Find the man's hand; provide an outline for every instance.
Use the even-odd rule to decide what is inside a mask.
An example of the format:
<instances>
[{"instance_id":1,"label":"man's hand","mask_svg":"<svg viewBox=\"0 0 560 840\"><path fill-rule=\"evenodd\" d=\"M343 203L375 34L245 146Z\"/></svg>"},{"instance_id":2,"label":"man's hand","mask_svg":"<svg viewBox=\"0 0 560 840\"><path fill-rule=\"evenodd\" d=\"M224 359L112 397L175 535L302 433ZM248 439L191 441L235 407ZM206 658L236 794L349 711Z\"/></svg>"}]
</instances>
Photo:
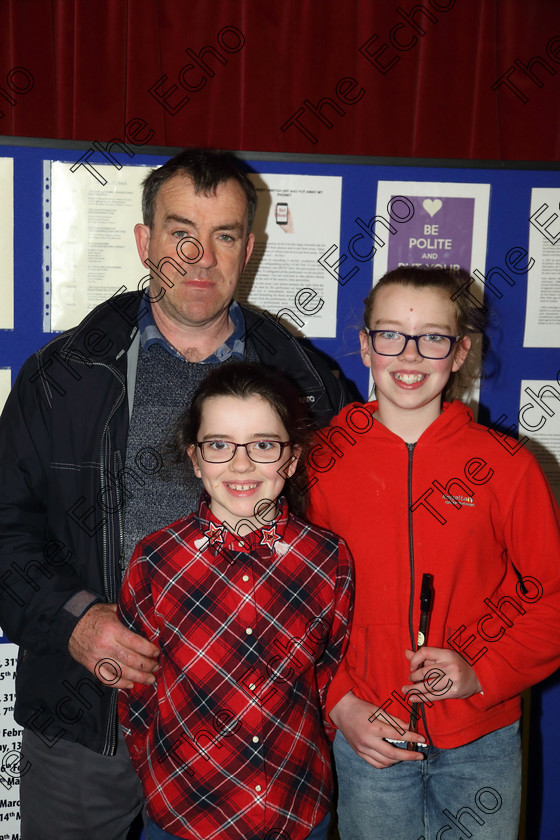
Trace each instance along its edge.
<instances>
[{"instance_id":1,"label":"man's hand","mask_svg":"<svg viewBox=\"0 0 560 840\"><path fill-rule=\"evenodd\" d=\"M463 657L455 651L450 649L429 647L425 646L414 652L406 649L405 654L410 663L410 678L414 685L406 685L402 688L403 692L411 692L419 698L425 697L431 701L446 699L465 699L481 691L481 686L473 669Z\"/></svg>"},{"instance_id":2,"label":"man's hand","mask_svg":"<svg viewBox=\"0 0 560 840\"><path fill-rule=\"evenodd\" d=\"M395 740L409 741L421 744L424 740L421 735L408 731L408 724L381 709L379 717L373 717L380 708L358 698L349 691L336 705L330 713L331 720L340 730L357 755L376 768L385 768L404 760L416 760L423 759L423 754L415 751L410 751L395 746L384 739L389 738ZM385 722L389 716L395 722L395 726Z\"/></svg>"},{"instance_id":3,"label":"man's hand","mask_svg":"<svg viewBox=\"0 0 560 840\"><path fill-rule=\"evenodd\" d=\"M69 652L74 659L83 665L103 683L116 688L132 688L134 683L151 684L155 681L154 673L158 670L157 658L159 651L157 647L141 636L132 632L122 625L116 617L116 604L97 604L90 608L76 626L69 640L68 647Z\"/></svg>"}]
</instances>

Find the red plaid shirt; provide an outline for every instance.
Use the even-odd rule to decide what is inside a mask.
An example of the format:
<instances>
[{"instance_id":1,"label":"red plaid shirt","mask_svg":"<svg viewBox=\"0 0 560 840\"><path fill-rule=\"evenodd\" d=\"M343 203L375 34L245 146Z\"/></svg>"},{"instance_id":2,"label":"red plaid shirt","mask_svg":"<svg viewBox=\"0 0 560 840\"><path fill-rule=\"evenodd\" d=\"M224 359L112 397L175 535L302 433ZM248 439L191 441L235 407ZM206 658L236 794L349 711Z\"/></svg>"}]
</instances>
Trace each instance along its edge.
<instances>
[{"instance_id":1,"label":"red plaid shirt","mask_svg":"<svg viewBox=\"0 0 560 840\"><path fill-rule=\"evenodd\" d=\"M131 757L143 784L150 816L162 829L186 840L303 840L327 813L333 791L328 737L334 730L324 715L325 692L344 654L348 639L352 589L351 562L345 543L333 534L289 515L284 501L274 523L241 538L233 536L210 512L204 497L197 512L143 539L136 548L124 580L119 603L119 617L127 627L158 645L161 651L156 683L119 691L119 711Z\"/></svg>"}]
</instances>

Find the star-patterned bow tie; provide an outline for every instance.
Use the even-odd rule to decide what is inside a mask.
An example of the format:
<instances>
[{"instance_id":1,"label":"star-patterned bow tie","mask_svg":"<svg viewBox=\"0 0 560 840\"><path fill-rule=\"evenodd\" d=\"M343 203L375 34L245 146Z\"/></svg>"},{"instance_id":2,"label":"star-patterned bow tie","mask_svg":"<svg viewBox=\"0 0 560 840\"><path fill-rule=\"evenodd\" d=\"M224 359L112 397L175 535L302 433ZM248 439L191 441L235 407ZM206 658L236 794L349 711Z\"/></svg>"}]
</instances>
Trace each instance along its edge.
<instances>
[{"instance_id":1,"label":"star-patterned bow tie","mask_svg":"<svg viewBox=\"0 0 560 840\"><path fill-rule=\"evenodd\" d=\"M224 532L225 528L223 524L221 525L217 525L213 523L209 523L209 525L206 531L204 531L204 535L208 540L208 545L214 545L217 543L222 544L224 541Z\"/></svg>"},{"instance_id":2,"label":"star-patterned bow tie","mask_svg":"<svg viewBox=\"0 0 560 840\"><path fill-rule=\"evenodd\" d=\"M267 547L272 551L276 542L282 538L277 534L276 529L276 523L268 527L263 527L261 531L262 535L261 539L260 544Z\"/></svg>"}]
</instances>

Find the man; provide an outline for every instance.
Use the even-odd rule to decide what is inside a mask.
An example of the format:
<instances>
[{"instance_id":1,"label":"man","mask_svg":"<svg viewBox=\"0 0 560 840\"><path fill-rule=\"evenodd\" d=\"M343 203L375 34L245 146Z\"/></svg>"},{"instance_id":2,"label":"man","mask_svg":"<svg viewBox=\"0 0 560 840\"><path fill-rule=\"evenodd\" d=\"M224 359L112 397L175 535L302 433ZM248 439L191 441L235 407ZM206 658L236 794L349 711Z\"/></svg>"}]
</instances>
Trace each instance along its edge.
<instances>
[{"instance_id":1,"label":"man","mask_svg":"<svg viewBox=\"0 0 560 840\"><path fill-rule=\"evenodd\" d=\"M143 193L144 223L134 228L140 260L151 269L147 293L116 295L89 314L78 327L55 338L25 363L7 402L0 425L0 623L11 640L20 645L15 718L24 727L21 790L22 840L122 840L142 804L140 787L127 754L116 715L116 688L155 681L158 648L121 625L114 612L123 570L138 539L194 509L201 486L180 467L166 468L162 454L168 432L207 372L230 359L245 358L280 368L298 383L321 425L328 422L352 396L319 356L306 349L274 321L232 301L238 280L251 254L255 237L250 231L256 204L255 188L228 153L187 149L147 176Z\"/></svg>"}]
</instances>

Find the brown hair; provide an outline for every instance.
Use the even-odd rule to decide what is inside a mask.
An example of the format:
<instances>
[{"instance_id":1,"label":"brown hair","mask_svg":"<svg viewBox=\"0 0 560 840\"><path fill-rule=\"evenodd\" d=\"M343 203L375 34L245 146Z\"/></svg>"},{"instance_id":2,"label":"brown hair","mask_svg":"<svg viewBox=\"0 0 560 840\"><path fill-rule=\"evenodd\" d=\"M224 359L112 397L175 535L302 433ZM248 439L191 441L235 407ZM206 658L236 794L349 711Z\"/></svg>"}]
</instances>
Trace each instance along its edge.
<instances>
[{"instance_id":1,"label":"brown hair","mask_svg":"<svg viewBox=\"0 0 560 840\"><path fill-rule=\"evenodd\" d=\"M443 393L443 400L448 401L458 398L468 390L480 374L480 351L482 347L482 335L486 321L486 309L481 302L478 306L476 298L468 291L473 282L468 272L463 269L455 270L425 266L402 266L385 274L373 288L365 300L364 321L366 330L370 328L370 321L378 292L385 287L396 284L419 289L429 288L441 292L450 298L457 320L458 334L462 337L469 335L472 342L471 349L460 369L451 375Z\"/></svg>"}]
</instances>

